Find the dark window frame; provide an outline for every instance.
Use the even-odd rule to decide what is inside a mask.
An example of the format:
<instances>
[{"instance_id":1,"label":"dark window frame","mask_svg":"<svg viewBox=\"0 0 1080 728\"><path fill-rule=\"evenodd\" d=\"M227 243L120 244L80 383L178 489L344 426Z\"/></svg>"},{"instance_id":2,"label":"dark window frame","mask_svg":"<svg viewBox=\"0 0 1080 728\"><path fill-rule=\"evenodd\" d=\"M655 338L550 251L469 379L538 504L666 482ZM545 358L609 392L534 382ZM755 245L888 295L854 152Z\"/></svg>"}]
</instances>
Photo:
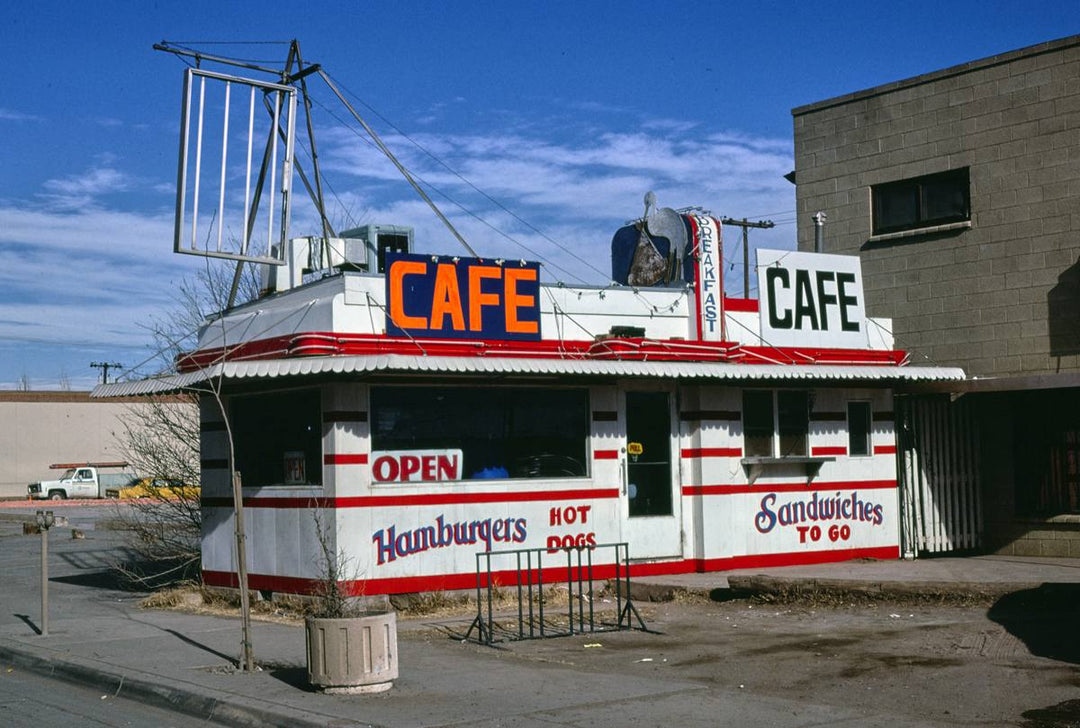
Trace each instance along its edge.
<instances>
[{"instance_id":1,"label":"dark window frame","mask_svg":"<svg viewBox=\"0 0 1080 728\"><path fill-rule=\"evenodd\" d=\"M957 169L871 186L872 234L878 235L915 230L953 223L971 222L970 176L968 166ZM950 213L934 212L933 207L942 205L943 195L960 195L959 209ZM911 214L906 216L888 210L887 206L897 207L905 205L911 208ZM907 219L889 219L902 217Z\"/></svg>"}]
</instances>

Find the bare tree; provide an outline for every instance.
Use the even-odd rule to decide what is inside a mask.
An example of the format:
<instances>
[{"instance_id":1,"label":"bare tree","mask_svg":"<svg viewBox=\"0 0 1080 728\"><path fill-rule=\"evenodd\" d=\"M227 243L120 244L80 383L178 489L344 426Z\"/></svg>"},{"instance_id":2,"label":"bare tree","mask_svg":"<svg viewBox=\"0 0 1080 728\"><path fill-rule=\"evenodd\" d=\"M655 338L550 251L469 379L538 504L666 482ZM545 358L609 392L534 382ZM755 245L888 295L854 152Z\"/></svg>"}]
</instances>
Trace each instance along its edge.
<instances>
[{"instance_id":1,"label":"bare tree","mask_svg":"<svg viewBox=\"0 0 1080 728\"><path fill-rule=\"evenodd\" d=\"M31 391L31 381L28 373L24 371L19 377L16 387L17 391Z\"/></svg>"},{"instance_id":2,"label":"bare tree","mask_svg":"<svg viewBox=\"0 0 1080 728\"><path fill-rule=\"evenodd\" d=\"M200 577L201 530L200 483L200 429L198 405L200 393L212 395L221 407L219 383L211 382L196 390L148 398L128 406L121 431L114 433L122 456L140 477L131 499L118 508L118 516L131 536L129 544L133 556L117 567L127 577L143 588L156 588L180 582L197 581ZM152 320L147 328L155 345L155 355L145 363L144 373L158 374L175 371L177 357L195 347L199 328L224 307L234 271L227 264L208 265L197 276L180 281L175 306ZM247 300L258 295L257 276L250 265L240 284L240 300Z\"/></svg>"},{"instance_id":3,"label":"bare tree","mask_svg":"<svg viewBox=\"0 0 1080 728\"><path fill-rule=\"evenodd\" d=\"M199 578L201 527L200 492L200 438L197 399L192 393L154 397L128 407L121 432L117 434L121 454L141 477L133 485L134 497L117 509L119 516L131 536L129 545L135 556L118 566L122 573L142 587L152 588Z\"/></svg>"}]
</instances>

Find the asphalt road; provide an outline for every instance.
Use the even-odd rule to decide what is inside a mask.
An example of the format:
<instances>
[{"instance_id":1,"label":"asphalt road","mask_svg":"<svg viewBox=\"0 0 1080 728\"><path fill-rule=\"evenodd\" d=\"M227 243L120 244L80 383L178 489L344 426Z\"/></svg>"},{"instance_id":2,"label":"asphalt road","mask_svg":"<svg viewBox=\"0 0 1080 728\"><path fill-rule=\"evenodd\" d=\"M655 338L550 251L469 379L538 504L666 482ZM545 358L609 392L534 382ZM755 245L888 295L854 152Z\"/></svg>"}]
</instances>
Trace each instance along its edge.
<instances>
[{"instance_id":1,"label":"asphalt road","mask_svg":"<svg viewBox=\"0 0 1080 728\"><path fill-rule=\"evenodd\" d=\"M86 688L5 667L0 673L0 725L10 728L95 727L100 726L142 728L193 728L197 726L212 726L217 724L124 699L120 699Z\"/></svg>"},{"instance_id":2,"label":"asphalt road","mask_svg":"<svg viewBox=\"0 0 1080 728\"><path fill-rule=\"evenodd\" d=\"M365 705L365 719L388 725L716 725L717 710L738 707L741 725L758 725L764 716L790 716L789 724L819 724L831 715L841 725L994 726L1060 728L1080 726L1080 584L1064 584L1051 588L1024 590L987 602L954 606L931 603L831 602L774 604L742 600L639 604L650 626L663 634L623 633L509 643L498 650L452 641L436 630L402 632L403 675L394 691ZM127 615L140 595L120 589L109 577L108 566L124 551L122 532L89 529L85 539L72 540L69 529L51 533L53 635L85 639L78 626L81 616ZM0 520L0 623L30 634L37 619L39 537L22 535L19 524ZM92 726L101 696L83 694L67 705L16 692L0 694L6 712L15 697L29 700L13 713L19 721L35 710L57 710L47 718L63 725L81 724L62 711L85 710ZM500 666L531 677L498 697L484 693ZM428 683L417 683L415 676L420 660L427 663ZM41 720L14 724L0 712L0 725L51 725Z\"/></svg>"}]
</instances>

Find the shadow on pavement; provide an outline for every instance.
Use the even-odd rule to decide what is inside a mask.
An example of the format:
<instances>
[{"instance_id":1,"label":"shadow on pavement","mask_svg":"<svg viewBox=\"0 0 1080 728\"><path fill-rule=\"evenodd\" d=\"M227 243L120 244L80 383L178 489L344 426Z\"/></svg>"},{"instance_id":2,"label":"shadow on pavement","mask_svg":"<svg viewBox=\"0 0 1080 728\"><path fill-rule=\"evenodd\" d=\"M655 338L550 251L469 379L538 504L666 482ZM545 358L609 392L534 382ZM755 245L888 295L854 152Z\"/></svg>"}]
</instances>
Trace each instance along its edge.
<instances>
[{"instance_id":1,"label":"shadow on pavement","mask_svg":"<svg viewBox=\"0 0 1080 728\"><path fill-rule=\"evenodd\" d=\"M79 586L103 589L115 591L136 592L143 592L145 588L137 588L119 572L113 569L106 569L90 572L86 572L65 576L51 577L49 581Z\"/></svg>"},{"instance_id":2,"label":"shadow on pavement","mask_svg":"<svg viewBox=\"0 0 1080 728\"><path fill-rule=\"evenodd\" d=\"M218 651L191 638L173 629L163 628L163 631L175 637L185 643L195 647L222 659L234 666L238 666L238 659L234 656L229 655Z\"/></svg>"},{"instance_id":3,"label":"shadow on pavement","mask_svg":"<svg viewBox=\"0 0 1080 728\"><path fill-rule=\"evenodd\" d=\"M1045 708L1025 711L1021 716L1025 719L1020 728L1074 728L1080 724L1080 700L1074 699Z\"/></svg>"},{"instance_id":4,"label":"shadow on pavement","mask_svg":"<svg viewBox=\"0 0 1080 728\"><path fill-rule=\"evenodd\" d=\"M27 615L23 614L12 614L26 624L36 634L40 635L42 632L41 628Z\"/></svg>"},{"instance_id":5,"label":"shadow on pavement","mask_svg":"<svg viewBox=\"0 0 1080 728\"><path fill-rule=\"evenodd\" d=\"M270 676L290 686L303 691L310 692L316 692L309 682L308 678L308 674L306 666L298 665L270 664L264 663L261 668L268 671Z\"/></svg>"},{"instance_id":6,"label":"shadow on pavement","mask_svg":"<svg viewBox=\"0 0 1080 728\"><path fill-rule=\"evenodd\" d=\"M1013 592L1000 597L990 608L987 613L988 618L999 624L1025 644L1031 654L1074 664L1080 664L1080 632L1077 628L1077 618L1080 614L1080 584L1049 583L1036 588Z\"/></svg>"}]
</instances>

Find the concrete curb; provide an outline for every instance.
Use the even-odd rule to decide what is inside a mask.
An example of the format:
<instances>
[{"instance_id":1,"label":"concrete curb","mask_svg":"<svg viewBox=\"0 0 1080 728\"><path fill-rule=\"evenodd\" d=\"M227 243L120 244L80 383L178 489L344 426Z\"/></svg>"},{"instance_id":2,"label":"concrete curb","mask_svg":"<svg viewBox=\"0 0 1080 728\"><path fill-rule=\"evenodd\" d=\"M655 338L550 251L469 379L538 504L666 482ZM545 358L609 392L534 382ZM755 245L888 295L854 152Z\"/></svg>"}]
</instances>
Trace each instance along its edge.
<instances>
[{"instance_id":1,"label":"concrete curb","mask_svg":"<svg viewBox=\"0 0 1080 728\"><path fill-rule=\"evenodd\" d=\"M1042 582L1002 582L998 583L951 581L879 581L844 579L827 579L808 577L777 577L765 575L728 576L729 587L732 591L750 594L785 595L800 594L855 594L879 598L919 598L928 599L969 598L996 598L1012 592L1038 588Z\"/></svg>"},{"instance_id":2,"label":"concrete curb","mask_svg":"<svg viewBox=\"0 0 1080 728\"><path fill-rule=\"evenodd\" d=\"M196 690L174 685L165 685L144 674L128 674L113 672L74 658L62 659L55 656L43 656L37 651L19 649L10 645L0 645L0 662L33 673L101 690L114 697L122 697L234 728L264 728L268 726L295 726L299 728L320 728L341 722L339 718L328 714L322 722L311 720L299 711L281 710L276 711L254 705L246 699L200 686Z\"/></svg>"}]
</instances>

